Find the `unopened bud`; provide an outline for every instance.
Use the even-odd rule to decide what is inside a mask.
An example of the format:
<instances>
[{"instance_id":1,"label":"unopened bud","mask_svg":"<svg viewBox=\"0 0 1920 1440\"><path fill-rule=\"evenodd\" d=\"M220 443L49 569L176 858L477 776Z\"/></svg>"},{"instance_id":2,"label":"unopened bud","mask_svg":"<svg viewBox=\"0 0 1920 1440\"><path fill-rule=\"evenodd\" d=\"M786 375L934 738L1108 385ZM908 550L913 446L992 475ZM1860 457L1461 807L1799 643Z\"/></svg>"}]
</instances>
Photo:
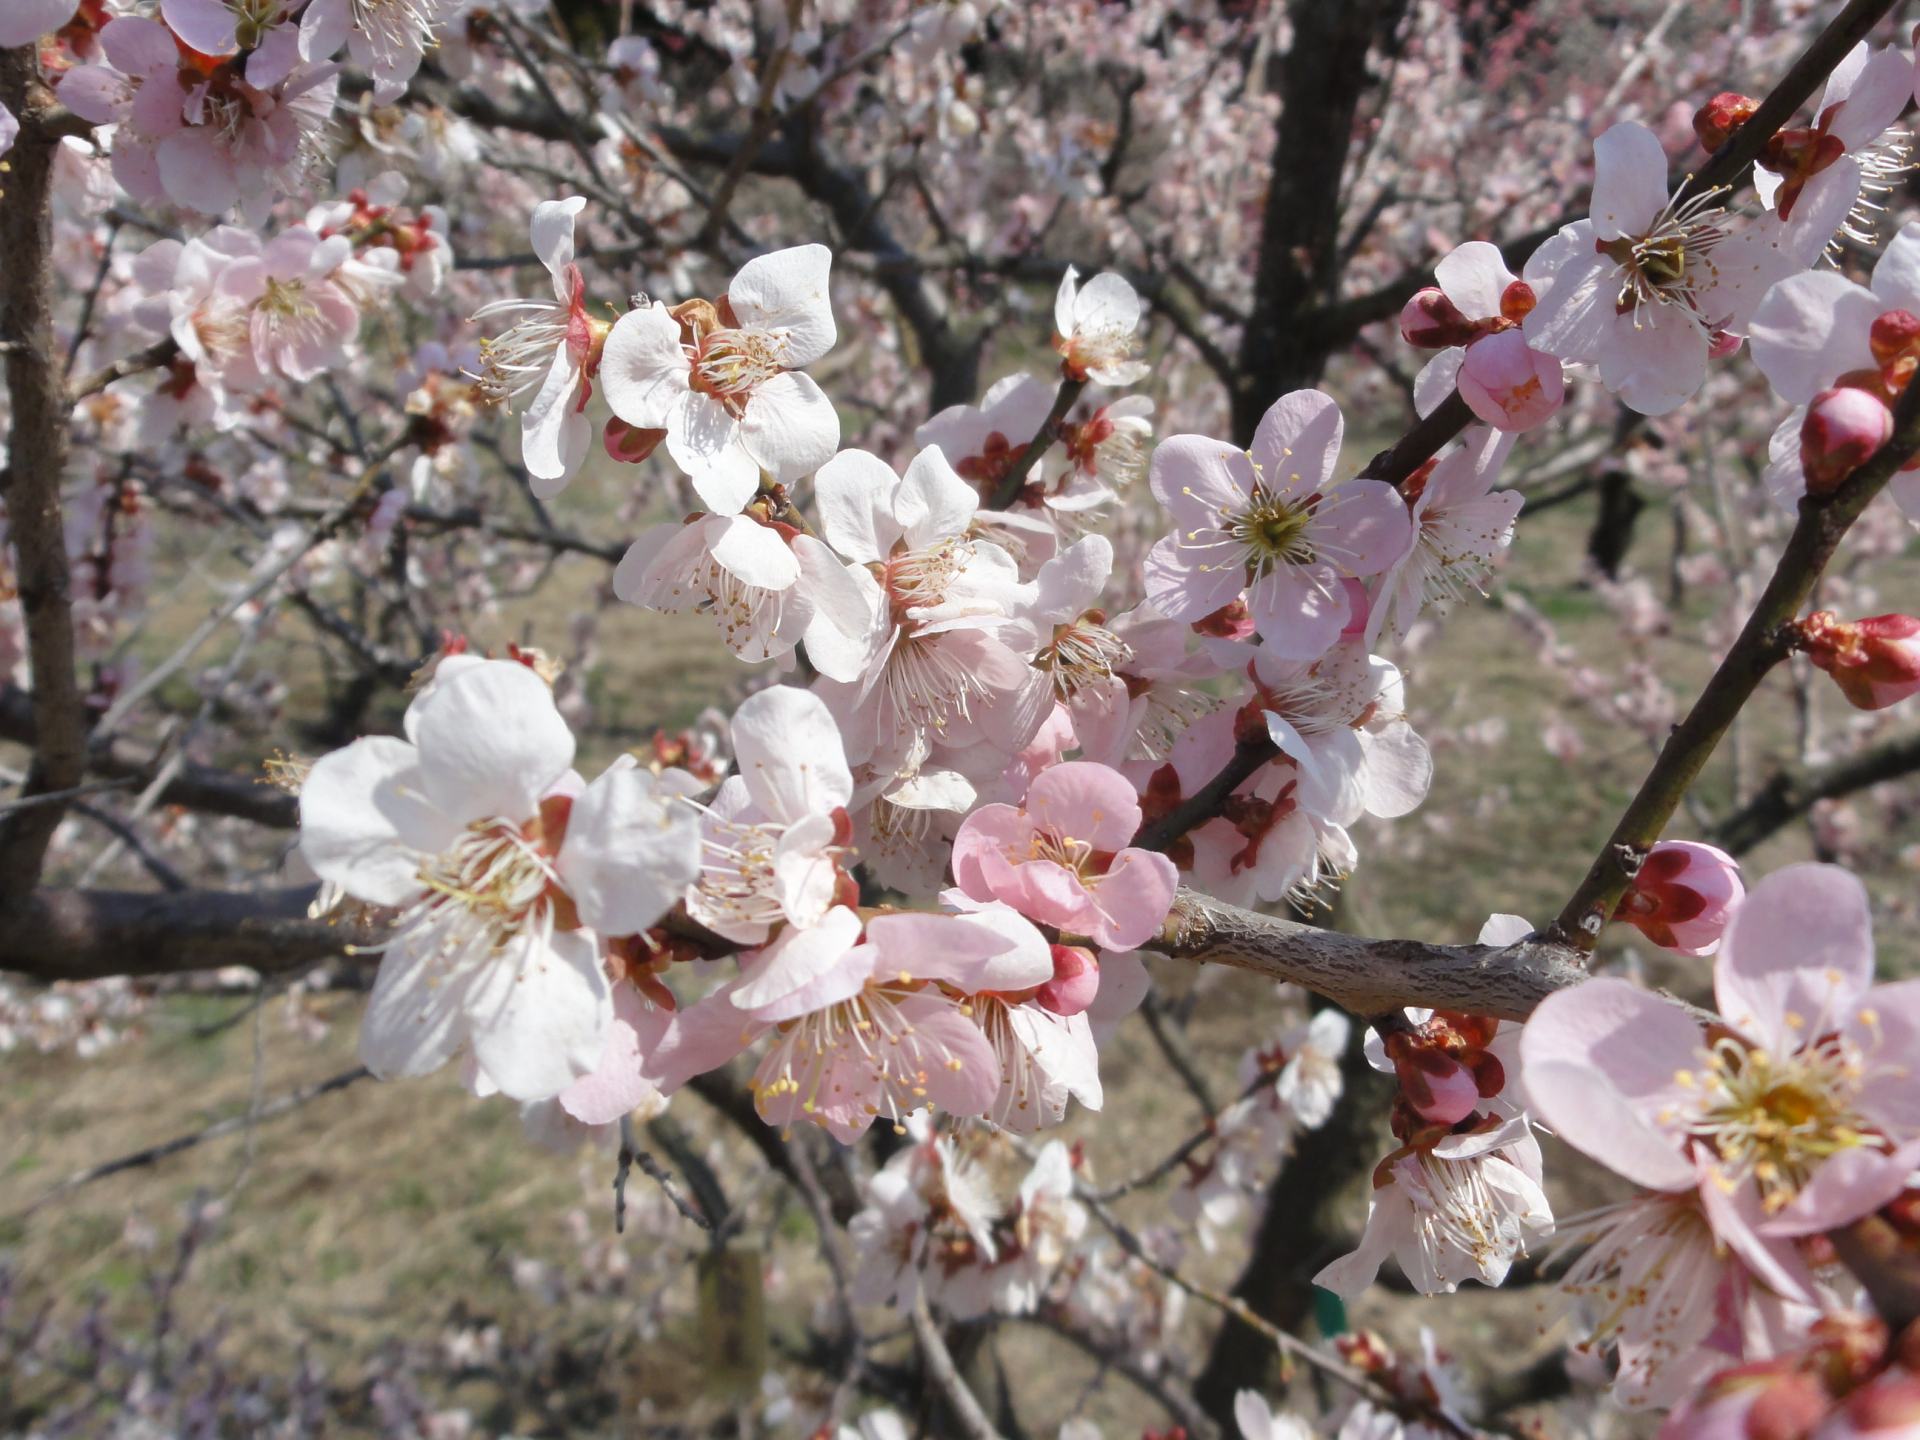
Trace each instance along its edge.
<instances>
[{"instance_id":1,"label":"unopened bud","mask_svg":"<svg viewBox=\"0 0 1920 1440\"><path fill-rule=\"evenodd\" d=\"M1403 337L1409 344L1423 348L1440 348L1466 344L1479 330L1438 287L1428 287L1417 292L1404 306L1400 316L1400 326Z\"/></svg>"},{"instance_id":2,"label":"unopened bud","mask_svg":"<svg viewBox=\"0 0 1920 1440\"><path fill-rule=\"evenodd\" d=\"M1836 387L1820 393L1811 403L1801 428L1801 460L1810 495L1828 494L1890 439L1893 427L1891 413L1876 397L1851 387Z\"/></svg>"},{"instance_id":3,"label":"unopened bud","mask_svg":"<svg viewBox=\"0 0 1920 1440\"><path fill-rule=\"evenodd\" d=\"M1901 309L1883 313L1874 320L1869 332L1869 345L1880 372L1881 380L1890 394L1897 394L1905 388L1920 360L1920 317L1907 310Z\"/></svg>"},{"instance_id":4,"label":"unopened bud","mask_svg":"<svg viewBox=\"0 0 1920 1440\"><path fill-rule=\"evenodd\" d=\"M663 429L645 429L633 426L615 416L609 418L603 432L603 446L612 459L624 463L639 463L649 458L668 433Z\"/></svg>"},{"instance_id":5,"label":"unopened bud","mask_svg":"<svg viewBox=\"0 0 1920 1440\"><path fill-rule=\"evenodd\" d=\"M1752 117L1758 107L1758 100L1735 92L1720 92L1700 107L1693 116L1693 129L1701 145L1708 153L1719 149L1743 123Z\"/></svg>"},{"instance_id":6,"label":"unopened bud","mask_svg":"<svg viewBox=\"0 0 1920 1440\"><path fill-rule=\"evenodd\" d=\"M1654 845L1613 916L1640 929L1655 945L1687 955L1712 954L1744 890L1737 863L1727 853L1707 844L1675 840Z\"/></svg>"},{"instance_id":7,"label":"unopened bud","mask_svg":"<svg viewBox=\"0 0 1920 1440\"><path fill-rule=\"evenodd\" d=\"M1911 1440L1920 1433L1920 1377L1901 1370L1891 1370L1852 1394L1820 1433L1823 1440Z\"/></svg>"},{"instance_id":8,"label":"unopened bud","mask_svg":"<svg viewBox=\"0 0 1920 1440\"><path fill-rule=\"evenodd\" d=\"M1816 666L1830 674L1851 704L1865 710L1883 709L1920 690L1920 619L1902 614L1889 614L1848 622L1840 621L1832 611L1812 613L1796 627L1798 645Z\"/></svg>"},{"instance_id":9,"label":"unopened bud","mask_svg":"<svg viewBox=\"0 0 1920 1440\"><path fill-rule=\"evenodd\" d=\"M1032 998L1044 1009L1064 1017L1080 1014L1093 1002L1098 990L1100 975L1097 959L1086 948L1056 944L1051 947L1054 969L1053 979L1039 987Z\"/></svg>"}]
</instances>

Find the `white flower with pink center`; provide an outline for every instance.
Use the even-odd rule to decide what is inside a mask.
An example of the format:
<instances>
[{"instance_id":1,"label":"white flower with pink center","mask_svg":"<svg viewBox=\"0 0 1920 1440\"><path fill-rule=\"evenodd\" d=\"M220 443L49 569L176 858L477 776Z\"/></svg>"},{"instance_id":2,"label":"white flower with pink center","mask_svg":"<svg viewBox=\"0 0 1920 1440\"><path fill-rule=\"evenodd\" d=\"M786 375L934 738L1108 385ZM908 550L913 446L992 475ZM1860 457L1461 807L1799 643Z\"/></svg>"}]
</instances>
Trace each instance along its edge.
<instances>
[{"instance_id":1,"label":"white flower with pink center","mask_svg":"<svg viewBox=\"0 0 1920 1440\"><path fill-rule=\"evenodd\" d=\"M748 944L762 944L774 927L784 924L803 929L818 924L839 897L843 876L838 863L849 838L848 806L854 789L836 726L824 703L810 692L780 685L743 700L730 723L737 768L702 811L703 870L685 897L689 915L720 934Z\"/></svg>"},{"instance_id":2,"label":"white flower with pink center","mask_svg":"<svg viewBox=\"0 0 1920 1440\"><path fill-rule=\"evenodd\" d=\"M1795 1240L1847 1224L1899 1194L1920 1158L1920 1089L1913 1081L1912 1057L1920 1040L1920 982L1872 987L1874 952L1868 897L1857 879L1835 866L1796 864L1766 877L1735 909L1715 962L1715 993L1725 1026L1706 1033L1687 1012L1622 979L1600 978L1547 998L1527 1025L1522 1039L1526 1089L1539 1116L1574 1146L1648 1190L1697 1195L1712 1233L1776 1293L1812 1302L1811 1279Z\"/></svg>"},{"instance_id":3,"label":"white flower with pink center","mask_svg":"<svg viewBox=\"0 0 1920 1440\"><path fill-rule=\"evenodd\" d=\"M1717 190L1683 198L1668 195L1666 154L1650 129L1623 121L1603 133L1594 143L1595 177L1590 218L1565 227L1533 253L1524 270L1537 302L1523 320L1522 333L1531 347L1565 361L1596 366L1603 385L1627 406L1646 415L1666 414L1694 394L1704 381L1710 348L1723 333L1740 333L1768 286L1797 268L1780 225L1767 219L1736 230Z\"/></svg>"},{"instance_id":4,"label":"white flower with pink center","mask_svg":"<svg viewBox=\"0 0 1920 1440\"><path fill-rule=\"evenodd\" d=\"M1411 531L1407 548L1375 579L1366 630L1367 644L1402 639L1429 604L1457 601L1470 592L1479 593L1497 561L1507 551L1524 497L1515 489L1492 489L1511 446L1511 439L1496 429L1469 429L1463 443L1415 472L1400 488L1409 507Z\"/></svg>"},{"instance_id":5,"label":"white flower with pink center","mask_svg":"<svg viewBox=\"0 0 1920 1440\"><path fill-rule=\"evenodd\" d=\"M1886 193L1905 168L1909 141L1901 131L1878 143L1915 93L1913 59L1890 46L1874 52L1862 41L1831 71L1812 127L1784 128L1771 136L1754 170L1755 187L1763 203L1802 235L1797 251L1802 265L1815 264L1837 225L1861 244L1872 244L1871 212L1879 210L1870 197Z\"/></svg>"},{"instance_id":6,"label":"white flower with pink center","mask_svg":"<svg viewBox=\"0 0 1920 1440\"><path fill-rule=\"evenodd\" d=\"M1067 762L1045 771L1034 781L1021 805L983 805L966 818L955 841L953 867L957 886L975 901L1001 900L1031 919L1091 938L1102 948L1130 951L1157 933L1171 907L1178 883L1177 869L1165 856L1129 846L1143 815L1132 786L1118 771L1090 762Z\"/></svg>"},{"instance_id":7,"label":"white flower with pink center","mask_svg":"<svg viewBox=\"0 0 1920 1440\"><path fill-rule=\"evenodd\" d=\"M839 720L850 761L901 776L914 775L939 746L958 751L984 745L1003 758L1022 749L1044 720L1052 702L1049 681L999 634L1020 603L1020 583L1014 561L999 546L969 537L979 497L932 446L916 454L903 477L862 450L843 451L821 468L815 482L823 538L853 564L871 615L870 645L859 680L849 683L823 681L818 688Z\"/></svg>"},{"instance_id":8,"label":"white flower with pink center","mask_svg":"<svg viewBox=\"0 0 1920 1440\"><path fill-rule=\"evenodd\" d=\"M1350 622L1352 605L1344 579L1376 575L1404 551L1410 527L1405 505L1391 485L1369 479L1334 480L1345 425L1335 401L1318 391L1296 391L1278 399L1262 419L1250 452L1200 436L1176 435L1160 443L1152 458L1151 483L1154 494L1171 513L1177 529L1154 545L1146 564L1147 597L1163 615L1176 620L1198 620L1229 605L1245 590L1251 617L1265 644L1284 657L1311 661L1330 648Z\"/></svg>"},{"instance_id":9,"label":"white flower with pink center","mask_svg":"<svg viewBox=\"0 0 1920 1440\"><path fill-rule=\"evenodd\" d=\"M1753 359L1783 401L1802 406L1837 383L1850 380L1887 397L1900 393L1920 363L1920 220L1904 225L1876 262L1869 289L1831 271L1810 271L1792 275L1771 288L1755 311L1747 334Z\"/></svg>"},{"instance_id":10,"label":"white flower with pink center","mask_svg":"<svg viewBox=\"0 0 1920 1440\"><path fill-rule=\"evenodd\" d=\"M1148 362L1133 358L1141 348L1137 334L1142 314L1141 300L1131 284L1115 273L1101 273L1081 287L1077 270L1069 265L1056 294L1054 347L1062 356L1062 371L1070 377L1109 386L1124 386L1138 383L1149 371Z\"/></svg>"},{"instance_id":11,"label":"white flower with pink center","mask_svg":"<svg viewBox=\"0 0 1920 1440\"><path fill-rule=\"evenodd\" d=\"M694 300L675 307L644 305L622 316L607 339L601 374L608 402L619 419L640 429L664 431L668 454L690 479L707 508L717 513L737 513L755 493L763 470L781 483L792 483L830 460L839 444L840 422L830 401L803 368L824 357L838 338L828 293L832 252L815 243L761 255L743 266L717 304Z\"/></svg>"},{"instance_id":12,"label":"white flower with pink center","mask_svg":"<svg viewBox=\"0 0 1920 1440\"><path fill-rule=\"evenodd\" d=\"M515 1099L553 1097L599 1061L613 1013L597 935L633 935L658 921L699 871L699 819L644 768L618 764L584 788L571 770L575 742L545 682L522 663L452 656L406 713L407 738L368 737L316 761L301 790L301 853L317 875L357 900L396 912L361 1031L361 1057L381 1077L425 1074L467 1049L485 1083Z\"/></svg>"},{"instance_id":13,"label":"white flower with pink center","mask_svg":"<svg viewBox=\"0 0 1920 1440\"><path fill-rule=\"evenodd\" d=\"M918 427L914 437L917 447L937 446L957 473L976 487L983 502L992 500L1013 465L1021 459L1048 415L1054 398L1054 389L1026 373L1002 377L987 390L979 406L960 404L943 409ZM1043 490L1040 474L1029 474L1029 485Z\"/></svg>"},{"instance_id":14,"label":"white flower with pink center","mask_svg":"<svg viewBox=\"0 0 1920 1440\"><path fill-rule=\"evenodd\" d=\"M884 914L864 923L852 909L836 907L813 929L783 931L772 945L743 958L742 978L678 1013L654 1060L665 1091L724 1062L766 1034L772 1038L751 1082L760 1116L772 1125L815 1123L845 1143L857 1138L878 1117L901 1128L912 1113L931 1106L962 1117L984 1115L1001 1091L1001 1072L992 1048L970 1014L974 994L1032 989L1051 978L1053 967L1046 941L1030 926L986 922L975 916Z\"/></svg>"},{"instance_id":15,"label":"white flower with pink center","mask_svg":"<svg viewBox=\"0 0 1920 1440\"><path fill-rule=\"evenodd\" d=\"M820 540L749 512L735 515L699 515L682 524L658 525L643 532L616 566L612 581L615 594L624 601L667 613L702 612L710 616L730 651L749 663L785 658L804 642L812 665L831 679L855 680L863 673L873 620L866 595L841 562Z\"/></svg>"},{"instance_id":16,"label":"white flower with pink center","mask_svg":"<svg viewBox=\"0 0 1920 1440\"><path fill-rule=\"evenodd\" d=\"M1470 241L1455 248L1436 265L1437 288L1418 292L1401 313L1402 334L1409 343L1422 347L1445 346L1421 371L1414 386L1415 408L1424 416L1437 407L1455 386L1478 418L1499 430L1518 431L1537 426L1557 411L1565 393L1559 361L1528 347L1519 327L1536 302L1531 288L1508 270L1498 247L1483 241Z\"/></svg>"},{"instance_id":17,"label":"white flower with pink center","mask_svg":"<svg viewBox=\"0 0 1920 1440\"><path fill-rule=\"evenodd\" d=\"M583 463L591 447L592 431L584 413L591 391L591 378L608 337L608 325L587 316L584 279L575 261L575 223L586 202L580 195L538 204L529 223L532 248L552 277L553 298L505 299L485 303L472 317L475 322L512 317L512 326L502 334L482 342L483 372L478 380L487 399L521 409L522 457L536 495L546 499L560 492Z\"/></svg>"}]
</instances>

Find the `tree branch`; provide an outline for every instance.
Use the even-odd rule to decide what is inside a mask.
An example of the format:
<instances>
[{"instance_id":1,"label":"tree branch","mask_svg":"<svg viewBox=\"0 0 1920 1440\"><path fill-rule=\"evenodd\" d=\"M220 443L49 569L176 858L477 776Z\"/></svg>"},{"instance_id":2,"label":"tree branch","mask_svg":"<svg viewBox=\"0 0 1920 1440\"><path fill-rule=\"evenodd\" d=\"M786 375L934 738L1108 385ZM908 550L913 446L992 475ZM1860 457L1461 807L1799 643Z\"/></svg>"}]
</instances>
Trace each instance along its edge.
<instances>
[{"instance_id":1,"label":"tree branch","mask_svg":"<svg viewBox=\"0 0 1920 1440\"><path fill-rule=\"evenodd\" d=\"M1721 820L1711 833L1713 841L1736 855L1750 850L1821 801L1835 799L1920 771L1920 732L1897 737L1821 767L1803 770L1784 770L1774 774L1746 804Z\"/></svg>"}]
</instances>

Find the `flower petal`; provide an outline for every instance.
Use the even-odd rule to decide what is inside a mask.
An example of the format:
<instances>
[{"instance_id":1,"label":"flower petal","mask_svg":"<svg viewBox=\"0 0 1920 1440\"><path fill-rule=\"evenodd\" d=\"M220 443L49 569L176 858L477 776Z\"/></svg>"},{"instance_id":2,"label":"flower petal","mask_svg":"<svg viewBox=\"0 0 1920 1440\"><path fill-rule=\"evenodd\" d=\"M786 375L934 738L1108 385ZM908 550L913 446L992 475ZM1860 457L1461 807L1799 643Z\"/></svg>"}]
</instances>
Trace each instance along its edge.
<instances>
[{"instance_id":1,"label":"flower petal","mask_svg":"<svg viewBox=\"0 0 1920 1440\"><path fill-rule=\"evenodd\" d=\"M572 764L576 743L545 682L528 667L514 661L489 660L463 669L421 696L410 709L410 728L419 749L421 774L430 801L458 824L489 817L520 823L535 816L541 796Z\"/></svg>"}]
</instances>

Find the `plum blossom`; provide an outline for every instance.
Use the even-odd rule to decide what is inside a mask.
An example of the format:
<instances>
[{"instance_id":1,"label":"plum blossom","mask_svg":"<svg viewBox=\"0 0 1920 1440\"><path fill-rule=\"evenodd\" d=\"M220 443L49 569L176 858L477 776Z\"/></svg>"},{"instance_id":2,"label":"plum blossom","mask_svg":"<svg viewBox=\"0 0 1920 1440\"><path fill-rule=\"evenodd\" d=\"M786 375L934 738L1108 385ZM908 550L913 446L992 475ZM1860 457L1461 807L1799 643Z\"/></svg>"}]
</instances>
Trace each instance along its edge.
<instances>
[{"instance_id":1,"label":"plum blossom","mask_svg":"<svg viewBox=\"0 0 1920 1440\"><path fill-rule=\"evenodd\" d=\"M999 633L1021 598L1013 559L996 544L968 538L979 497L930 446L915 455L903 477L866 451L843 451L820 469L815 482L822 537L853 565L871 614L870 646L859 681L823 683L818 687L839 721L850 761L903 777L917 773L939 745L958 750L984 745L1002 763L1030 740L1050 709L1051 686Z\"/></svg>"},{"instance_id":2,"label":"plum blossom","mask_svg":"<svg viewBox=\"0 0 1920 1440\"><path fill-rule=\"evenodd\" d=\"M818 695L781 685L761 691L739 704L730 724L737 768L702 811L702 873L687 893L688 914L721 935L750 944L764 943L772 927L784 923L803 930L818 923L841 896L843 877L837 862L849 836L846 808L853 794L853 780L844 758L836 725Z\"/></svg>"},{"instance_id":3,"label":"plum blossom","mask_svg":"<svg viewBox=\"0 0 1920 1440\"><path fill-rule=\"evenodd\" d=\"M167 26L139 15L120 15L98 33L103 59L69 69L57 89L61 102L94 124L113 124L113 175L130 195L143 202L169 202L213 216L239 207L251 221L263 222L278 192L295 189L336 103L337 67L303 63L290 29L274 29L252 54L223 57L183 49Z\"/></svg>"},{"instance_id":4,"label":"plum blossom","mask_svg":"<svg viewBox=\"0 0 1920 1440\"><path fill-rule=\"evenodd\" d=\"M1733 909L1745 894L1737 862L1723 851L1700 842L1673 841L1658 843L1650 850L1615 912L1615 919L1634 925L1655 944L1685 955L1702 956L1714 953Z\"/></svg>"},{"instance_id":5,"label":"plum blossom","mask_svg":"<svg viewBox=\"0 0 1920 1440\"><path fill-rule=\"evenodd\" d=\"M279 234L255 255L236 257L221 270L214 288L217 297L233 307L235 319L245 327L257 373L302 384L346 363L359 326L360 314L341 272L352 259L352 244L342 235L323 240L302 225Z\"/></svg>"},{"instance_id":6,"label":"plum blossom","mask_svg":"<svg viewBox=\"0 0 1920 1440\"><path fill-rule=\"evenodd\" d=\"M42 36L58 29L67 23L78 8L79 0L14 0L0 16L0 48L12 48L31 44Z\"/></svg>"},{"instance_id":7,"label":"plum blossom","mask_svg":"<svg viewBox=\"0 0 1920 1440\"><path fill-rule=\"evenodd\" d=\"M1477 417L1497 430L1518 431L1537 426L1557 411L1565 394L1560 363L1528 346L1519 327L1536 302L1531 288L1508 270L1497 246L1483 241L1469 241L1455 248L1436 265L1437 288L1418 292L1401 314L1402 335L1411 345L1442 348L1415 379L1415 406L1423 416L1438 406L1455 386Z\"/></svg>"},{"instance_id":8,"label":"plum blossom","mask_svg":"<svg viewBox=\"0 0 1920 1440\"><path fill-rule=\"evenodd\" d=\"M1128 846L1141 823L1141 810L1131 785L1115 770L1088 761L1061 763L1039 775L1021 805L984 805L969 814L955 841L953 867L958 886L975 901L1001 900L1034 920L1090 937L1100 946L1117 950L1132 950L1157 933L1172 904L1178 881L1174 864L1162 855Z\"/></svg>"},{"instance_id":9,"label":"plum blossom","mask_svg":"<svg viewBox=\"0 0 1920 1440\"><path fill-rule=\"evenodd\" d=\"M361 1029L361 1057L382 1077L425 1074L468 1048L483 1086L524 1101L553 1097L597 1063L613 1016L597 935L628 935L654 924L695 876L700 856L696 815L673 801L650 771L618 764L584 787L570 769L575 743L545 681L520 662L447 658L406 714L408 738L366 737L315 762L301 789L301 853L316 873L354 899L397 912Z\"/></svg>"},{"instance_id":10,"label":"plum blossom","mask_svg":"<svg viewBox=\"0 0 1920 1440\"><path fill-rule=\"evenodd\" d=\"M1053 389L1031 375L1022 373L1003 377L986 390L979 406L960 404L945 408L915 429L916 447L937 446L958 475L976 486L983 503L991 500L1014 465L1021 459L1049 413L1054 398ZM1029 488L1040 487L1038 475L1029 478Z\"/></svg>"},{"instance_id":11,"label":"plum blossom","mask_svg":"<svg viewBox=\"0 0 1920 1440\"><path fill-rule=\"evenodd\" d=\"M1715 962L1715 992L1725 1027L1706 1034L1687 1013L1622 979L1600 977L1546 999L1525 1028L1522 1045L1530 1104L1571 1144L1647 1189L1678 1195L1696 1192L1713 1235L1779 1295L1812 1303L1811 1280L1793 1239L1844 1225L1900 1192L1920 1155L1920 1121L1908 1061L1920 1032L1920 985L1871 986L1874 957L1868 900L1858 880L1834 866L1795 864L1768 876L1736 907Z\"/></svg>"},{"instance_id":12,"label":"plum blossom","mask_svg":"<svg viewBox=\"0 0 1920 1440\"><path fill-rule=\"evenodd\" d=\"M482 342L482 391L489 400L521 408L522 457L537 496L545 499L560 492L585 460L591 445L591 428L583 412L591 393L591 381L610 335L608 324L587 315L584 278L575 260L575 221L587 202L582 196L539 203L532 215L529 230L533 250L552 277L554 299L505 299L488 302L473 314L474 322L512 316L512 324L503 334Z\"/></svg>"},{"instance_id":13,"label":"plum blossom","mask_svg":"<svg viewBox=\"0 0 1920 1440\"><path fill-rule=\"evenodd\" d=\"M891 1304L906 1310L924 1289L937 1304L946 1279L972 1268L991 1264L999 1257L994 1234L1002 1210L985 1165L954 1136L934 1135L924 1114L915 1114L907 1126L914 1143L901 1149L864 1185L866 1206L849 1220L848 1232L860 1261L852 1286L854 1299L865 1304Z\"/></svg>"},{"instance_id":14,"label":"plum blossom","mask_svg":"<svg viewBox=\"0 0 1920 1440\"><path fill-rule=\"evenodd\" d=\"M1627 406L1646 415L1667 414L1703 384L1710 347L1719 334L1740 332L1769 285L1797 268L1777 224L1769 221L1734 230L1716 191L1668 196L1666 155L1653 132L1634 122L1619 122L1594 141L1595 175L1591 218L1563 228L1532 255L1524 270L1537 302L1522 322L1522 333L1531 347L1569 362L1597 366L1601 383Z\"/></svg>"},{"instance_id":15,"label":"plum blossom","mask_svg":"<svg viewBox=\"0 0 1920 1440\"><path fill-rule=\"evenodd\" d=\"M1375 580L1365 631L1369 645L1404 637L1425 608L1436 602L1452 601L1483 586L1494 565L1509 547L1523 497L1517 489L1493 489L1511 444L1497 429L1468 430L1462 444L1415 471L1399 488L1409 507L1411 532L1406 548Z\"/></svg>"},{"instance_id":16,"label":"plum blossom","mask_svg":"<svg viewBox=\"0 0 1920 1440\"><path fill-rule=\"evenodd\" d=\"M1873 51L1862 41L1831 71L1812 127L1782 129L1771 136L1756 165L1754 179L1763 204L1787 221L1799 210L1827 215L1853 216L1863 190L1884 191L1905 165L1905 136L1884 148L1874 144L1900 116L1915 89L1912 59L1891 47ZM1833 228L1829 223L1802 259L1811 265ZM1855 228L1856 238L1871 244L1871 231Z\"/></svg>"},{"instance_id":17,"label":"plum blossom","mask_svg":"<svg viewBox=\"0 0 1920 1440\"><path fill-rule=\"evenodd\" d=\"M621 600L667 613L704 611L718 627L729 650L749 664L788 656L802 642L814 667L829 678L854 681L863 670L872 618L864 593L824 543L751 510L739 515L697 515L683 524L658 525L643 532L615 567L613 589Z\"/></svg>"},{"instance_id":18,"label":"plum blossom","mask_svg":"<svg viewBox=\"0 0 1920 1440\"><path fill-rule=\"evenodd\" d=\"M1807 271L1789 276L1771 288L1754 312L1748 334L1754 362L1784 401L1803 405L1836 383L1852 385L1887 401L1900 394L1920 361L1920 220L1902 226L1875 264L1869 289L1833 271Z\"/></svg>"},{"instance_id":19,"label":"plum blossom","mask_svg":"<svg viewBox=\"0 0 1920 1440\"><path fill-rule=\"evenodd\" d=\"M851 909L836 906L811 930L784 930L772 946L744 957L742 977L678 1013L653 1062L665 1091L726 1061L765 1034L773 1035L751 1081L758 1111L767 1123L784 1127L805 1121L821 1126L845 1143L859 1137L878 1116L899 1127L915 1111L932 1106L958 1116L982 1115L995 1103L1002 1077L992 1047L972 1017L970 998L981 993L1030 989L1051 979L1054 967L1044 938L1009 911L995 921L967 915L883 914L865 922Z\"/></svg>"},{"instance_id":20,"label":"plum blossom","mask_svg":"<svg viewBox=\"0 0 1920 1440\"><path fill-rule=\"evenodd\" d=\"M1115 387L1136 384L1151 368L1146 361L1132 358L1140 348L1136 333L1143 309L1137 292L1124 278L1111 272L1098 275L1081 287L1076 268L1069 265L1056 294L1054 347L1062 356L1062 371L1070 378Z\"/></svg>"},{"instance_id":21,"label":"plum blossom","mask_svg":"<svg viewBox=\"0 0 1920 1440\"><path fill-rule=\"evenodd\" d=\"M839 419L830 401L803 368L823 358L838 337L829 297L830 250L813 243L757 257L741 268L718 303L695 299L671 308L652 303L632 309L615 324L601 364L608 403L621 420L640 429L664 431L667 450L712 512L737 513L756 491L762 470L781 483L792 483L832 459L840 438Z\"/></svg>"},{"instance_id":22,"label":"plum blossom","mask_svg":"<svg viewBox=\"0 0 1920 1440\"><path fill-rule=\"evenodd\" d=\"M1333 480L1345 425L1335 401L1318 391L1295 391L1278 399L1261 420L1250 452L1192 434L1169 437L1154 452L1150 473L1153 493L1171 513L1177 529L1156 543L1146 560L1147 597L1161 613L1172 619L1197 620L1234 602L1245 588L1251 618L1265 645L1282 658L1311 661L1326 651L1348 625L1353 610L1344 578L1378 575L1405 549L1410 528L1406 508L1392 486L1371 479Z\"/></svg>"},{"instance_id":23,"label":"plum blossom","mask_svg":"<svg viewBox=\"0 0 1920 1440\"><path fill-rule=\"evenodd\" d=\"M437 34L455 7L455 0L313 0L302 15L299 40L302 57L312 62L331 58L344 43L355 63L369 71L374 82L373 97L376 104L387 105L401 98Z\"/></svg>"},{"instance_id":24,"label":"plum blossom","mask_svg":"<svg viewBox=\"0 0 1920 1440\"><path fill-rule=\"evenodd\" d=\"M1887 614L1844 623L1831 611L1817 611L1798 624L1796 642L1815 666L1830 674L1851 705L1864 710L1884 709L1920 691L1920 619L1902 614Z\"/></svg>"},{"instance_id":25,"label":"plum blossom","mask_svg":"<svg viewBox=\"0 0 1920 1440\"><path fill-rule=\"evenodd\" d=\"M1240 1390L1234 1398L1234 1415L1242 1440L1313 1440L1314 1433L1307 1423L1289 1413L1273 1411L1263 1397L1253 1390Z\"/></svg>"}]
</instances>

